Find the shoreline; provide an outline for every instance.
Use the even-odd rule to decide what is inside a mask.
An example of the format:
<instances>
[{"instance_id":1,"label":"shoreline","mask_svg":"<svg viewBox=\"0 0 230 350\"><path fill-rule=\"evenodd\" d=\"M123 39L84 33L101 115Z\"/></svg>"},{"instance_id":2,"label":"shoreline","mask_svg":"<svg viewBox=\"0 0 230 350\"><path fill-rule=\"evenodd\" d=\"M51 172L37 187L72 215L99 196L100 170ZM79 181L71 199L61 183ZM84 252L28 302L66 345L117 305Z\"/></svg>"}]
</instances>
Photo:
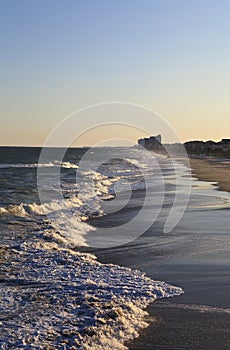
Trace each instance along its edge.
<instances>
[{"instance_id":1,"label":"shoreline","mask_svg":"<svg viewBox=\"0 0 230 350\"><path fill-rule=\"evenodd\" d=\"M143 329L139 333L139 337L125 344L129 350L173 350L184 349L195 350L228 350L230 347L230 317L229 313L217 308L204 309L195 305L179 304L172 303L165 299L162 301L156 301L150 304L147 308L148 315L146 320L149 324L148 328Z\"/></svg>"},{"instance_id":2,"label":"shoreline","mask_svg":"<svg viewBox=\"0 0 230 350\"><path fill-rule=\"evenodd\" d=\"M220 158L189 158L193 177L194 177L202 181L215 182L218 189L223 191L230 192L230 160L223 159L223 161L220 160Z\"/></svg>"},{"instance_id":3,"label":"shoreline","mask_svg":"<svg viewBox=\"0 0 230 350\"><path fill-rule=\"evenodd\" d=\"M180 299L180 297L176 297L169 300L151 302L147 308L148 315L146 320L150 325L146 328L141 330L138 338L134 339L126 344L129 350L155 350L159 349L176 350L181 348L193 350L198 349L226 350L230 348L230 318L229 314L222 312L209 311L208 309L204 312L198 309L194 309L187 304L174 303L175 299ZM202 181L215 182L218 189L222 191L230 192L230 160L228 165L222 166L220 159L202 159L190 158L192 176ZM184 304L188 308L183 308Z\"/></svg>"},{"instance_id":4,"label":"shoreline","mask_svg":"<svg viewBox=\"0 0 230 350\"><path fill-rule=\"evenodd\" d=\"M130 350L156 350L160 349L175 350L182 348L192 350L210 349L213 350L226 350L230 348L230 313L226 312L226 309L219 307L217 312L212 306L206 306L205 310L199 307L199 303L183 301L182 297L178 296L170 299L158 300L150 303L147 308L148 315L144 321L148 322L148 327L140 330L138 337L124 344ZM206 159L191 159L191 160L192 176L202 181L216 182L219 190L230 192L230 179L227 178L230 174L230 166L221 164L222 161ZM117 253L108 256L99 253L98 260L101 262L111 262L119 265L132 267L133 258L126 256L125 262ZM177 286L184 287L171 278L168 281L166 277L164 280ZM158 264L158 271L162 270ZM156 272L156 279L160 278Z\"/></svg>"}]
</instances>

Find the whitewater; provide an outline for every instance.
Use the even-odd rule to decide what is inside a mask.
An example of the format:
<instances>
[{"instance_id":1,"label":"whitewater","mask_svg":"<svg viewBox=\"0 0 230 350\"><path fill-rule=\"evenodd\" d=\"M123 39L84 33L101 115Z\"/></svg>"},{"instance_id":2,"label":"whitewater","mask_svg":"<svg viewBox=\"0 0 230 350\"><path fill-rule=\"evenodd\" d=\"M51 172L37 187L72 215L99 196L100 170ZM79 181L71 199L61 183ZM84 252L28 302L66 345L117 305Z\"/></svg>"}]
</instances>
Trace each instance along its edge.
<instances>
[{"instance_id":1,"label":"whitewater","mask_svg":"<svg viewBox=\"0 0 230 350\"><path fill-rule=\"evenodd\" d=\"M183 294L182 289L160 281L155 281L139 271L112 264L103 264L97 261L95 254L85 252L89 246L88 235L93 232L97 236L98 228L92 225L91 219L98 220L110 214L106 212L107 205L119 197L119 193L145 191L147 176L150 186L158 188L160 181L159 173L154 174L149 153L132 148L119 150L120 157L104 163L96 170L87 165L86 169L79 169L79 162L88 149L69 149L63 161L58 160L58 149L52 149L52 160L44 163L38 163L40 148L14 148L2 147L0 163L0 218L1 237L0 255L1 269L0 280L1 284L0 297L0 344L2 349L126 349L124 343L137 336L140 329L147 326L145 321L147 304L159 298L166 298ZM42 168L47 201L42 203L37 192L37 170ZM173 186L174 174L165 156L156 156L165 170L164 178ZM62 200L56 200L57 184L52 182L52 171L57 167L60 171L60 183L62 194ZM99 150L97 156L102 158L103 152L113 152L109 149ZM95 185L93 193L87 185L89 180ZM80 177L80 187L76 177ZM180 165L184 173L186 168ZM147 175L143 178L143 170Z\"/></svg>"}]
</instances>

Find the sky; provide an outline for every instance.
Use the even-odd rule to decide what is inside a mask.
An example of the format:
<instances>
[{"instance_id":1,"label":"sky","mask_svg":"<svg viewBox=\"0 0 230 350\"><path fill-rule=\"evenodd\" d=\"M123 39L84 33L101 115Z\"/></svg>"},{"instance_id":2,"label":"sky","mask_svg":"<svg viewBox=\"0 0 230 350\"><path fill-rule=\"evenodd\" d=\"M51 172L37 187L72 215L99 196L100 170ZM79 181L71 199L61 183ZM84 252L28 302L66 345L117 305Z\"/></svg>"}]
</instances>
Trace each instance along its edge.
<instances>
[{"instance_id":1,"label":"sky","mask_svg":"<svg viewBox=\"0 0 230 350\"><path fill-rule=\"evenodd\" d=\"M79 110L96 104L121 101L129 104L140 105L152 110L173 128L181 141L197 139L208 140L217 140L230 137L230 105L229 101L230 83L230 0L59 0L0 0L0 76L1 80L0 93L0 114L1 118L0 145L43 145L46 139L59 122L71 114ZM113 128L103 132L99 126L98 132L108 138L113 138ZM87 136L76 145L90 145L93 138ZM129 137L134 140L145 134L129 131ZM144 127L147 132L154 129L154 120ZM91 112L92 122L100 120ZM79 115L79 131L82 125L81 113ZM164 142L173 142L166 134Z\"/></svg>"}]
</instances>

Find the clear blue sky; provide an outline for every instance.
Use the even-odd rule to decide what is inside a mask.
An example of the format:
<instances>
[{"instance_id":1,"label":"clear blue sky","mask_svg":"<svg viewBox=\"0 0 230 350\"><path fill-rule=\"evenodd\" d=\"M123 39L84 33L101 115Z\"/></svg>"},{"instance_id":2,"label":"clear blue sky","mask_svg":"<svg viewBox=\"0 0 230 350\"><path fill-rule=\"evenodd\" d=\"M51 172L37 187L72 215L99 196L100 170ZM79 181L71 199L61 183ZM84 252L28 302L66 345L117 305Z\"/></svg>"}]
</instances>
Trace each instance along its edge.
<instances>
[{"instance_id":1,"label":"clear blue sky","mask_svg":"<svg viewBox=\"0 0 230 350\"><path fill-rule=\"evenodd\" d=\"M223 137L230 137L230 105L229 101L230 85L230 0L57 0L0 0L1 66L0 111L1 119L0 144L11 144L37 145L42 144L54 126L66 116L80 108L97 103L111 101L123 101L143 105L152 109L165 118L175 129L183 141L190 139L219 139Z\"/></svg>"}]
</instances>

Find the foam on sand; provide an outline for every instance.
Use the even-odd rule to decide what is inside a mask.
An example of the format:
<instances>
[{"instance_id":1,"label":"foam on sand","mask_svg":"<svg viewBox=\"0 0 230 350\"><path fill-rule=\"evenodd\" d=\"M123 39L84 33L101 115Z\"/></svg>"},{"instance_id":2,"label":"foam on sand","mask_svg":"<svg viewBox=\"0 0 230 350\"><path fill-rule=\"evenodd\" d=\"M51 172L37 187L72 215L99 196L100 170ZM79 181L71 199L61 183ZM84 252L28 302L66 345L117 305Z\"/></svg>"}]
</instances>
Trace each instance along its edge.
<instances>
[{"instance_id":1,"label":"foam on sand","mask_svg":"<svg viewBox=\"0 0 230 350\"><path fill-rule=\"evenodd\" d=\"M79 349L125 349L124 342L137 336L139 329L147 325L143 318L146 314L145 307L152 301L158 298L166 298L181 294L181 288L174 287L162 282L153 281L140 272L110 264L100 264L93 255L80 253L68 248L60 247L59 243L39 239L37 242L23 243L18 249L14 249L11 258L11 268L7 268L0 293L0 306L2 323L0 329L0 342L4 348L51 348L60 349L64 347Z\"/></svg>"}]
</instances>

